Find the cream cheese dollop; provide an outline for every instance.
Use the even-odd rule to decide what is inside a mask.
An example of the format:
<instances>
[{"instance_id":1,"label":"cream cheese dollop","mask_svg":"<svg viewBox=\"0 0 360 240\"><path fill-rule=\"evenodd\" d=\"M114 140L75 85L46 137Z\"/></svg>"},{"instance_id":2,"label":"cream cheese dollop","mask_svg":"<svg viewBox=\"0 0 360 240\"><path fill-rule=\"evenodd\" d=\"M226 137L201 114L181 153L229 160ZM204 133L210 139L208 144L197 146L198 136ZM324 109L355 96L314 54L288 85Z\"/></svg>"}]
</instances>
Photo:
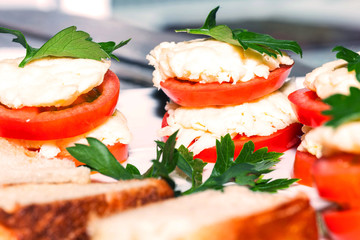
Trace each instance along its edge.
<instances>
[{"instance_id":1,"label":"cream cheese dollop","mask_svg":"<svg viewBox=\"0 0 360 240\"><path fill-rule=\"evenodd\" d=\"M323 156L328 156L340 152L345 152L349 153L360 154L360 122L351 122L343 124L336 128L325 126L316 127L308 132L302 137L302 141L298 149L299 151L308 152L317 157L317 158L321 158Z\"/></svg>"},{"instance_id":2,"label":"cream cheese dollop","mask_svg":"<svg viewBox=\"0 0 360 240\"><path fill-rule=\"evenodd\" d=\"M360 88L360 82L356 80L355 71L347 71L347 62L343 60L336 60L331 62L326 63L306 75L304 83L305 87L311 90L316 92L318 96L322 99L326 98L334 94L340 94L349 95L349 89L351 86L355 87Z\"/></svg>"},{"instance_id":3,"label":"cream cheese dollop","mask_svg":"<svg viewBox=\"0 0 360 240\"><path fill-rule=\"evenodd\" d=\"M23 68L17 67L23 58L0 60L0 102L10 108L20 108L26 106L33 106L37 107L54 106L58 107L70 105L80 95L89 91L103 82L104 76L111 64L109 60L98 61L89 59L67 58L61 58L49 57L30 62Z\"/></svg>"},{"instance_id":4,"label":"cream cheese dollop","mask_svg":"<svg viewBox=\"0 0 360 240\"><path fill-rule=\"evenodd\" d=\"M239 105L219 107L193 108L180 107L174 103L167 104L166 109L169 114L167 121L169 126L162 128L159 132L160 136L169 136L177 130L179 130L177 137L177 147L183 145L187 147L196 139L196 141L188 148L196 155L204 149L215 146L216 140L229 133L233 137L239 134L243 134L247 136L267 136L296 122L297 120L286 94L281 91L277 91L255 101Z\"/></svg>"},{"instance_id":5,"label":"cream cheese dollop","mask_svg":"<svg viewBox=\"0 0 360 240\"><path fill-rule=\"evenodd\" d=\"M40 156L48 158L54 158L61 150L67 147L74 146L75 143L88 144L86 138L91 137L95 138L99 140L106 145L111 146L117 143L128 144L130 143L132 136L127 125L127 121L124 115L120 111L116 110L114 114L104 123L96 128L84 134L70 138L54 140L44 141L35 141L15 139L7 139L11 142L26 148L30 148L39 149Z\"/></svg>"},{"instance_id":6,"label":"cream cheese dollop","mask_svg":"<svg viewBox=\"0 0 360 240\"><path fill-rule=\"evenodd\" d=\"M153 79L154 86L159 87L161 82L169 78L175 78L203 83L216 82L245 82L250 80L256 76L267 78L270 72L280 66L280 64L291 65L295 62L285 54L279 55L275 58L250 49L245 50L241 47L232 45L224 42L208 39L198 39L196 40L176 43L172 42L164 42L153 49L147 57L150 64L154 66Z\"/></svg>"}]
</instances>

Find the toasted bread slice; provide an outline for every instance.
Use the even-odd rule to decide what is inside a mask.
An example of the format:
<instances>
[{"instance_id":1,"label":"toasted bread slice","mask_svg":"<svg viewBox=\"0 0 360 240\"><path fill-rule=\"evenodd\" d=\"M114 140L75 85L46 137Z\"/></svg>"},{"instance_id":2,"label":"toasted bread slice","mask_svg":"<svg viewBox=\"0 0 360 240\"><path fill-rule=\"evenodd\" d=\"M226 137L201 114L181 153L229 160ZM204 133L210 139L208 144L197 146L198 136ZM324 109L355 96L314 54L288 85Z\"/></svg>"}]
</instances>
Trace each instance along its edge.
<instances>
[{"instance_id":1,"label":"toasted bread slice","mask_svg":"<svg viewBox=\"0 0 360 240\"><path fill-rule=\"evenodd\" d=\"M46 159L33 152L26 150L22 147L11 143L4 138L0 138L0 185L27 183L63 183L67 182L80 183L86 183L90 182L90 170L85 167L76 167L72 161L64 159Z\"/></svg>"},{"instance_id":2,"label":"toasted bread slice","mask_svg":"<svg viewBox=\"0 0 360 240\"><path fill-rule=\"evenodd\" d=\"M86 227L90 216L106 216L112 213L122 211L149 203L165 199L173 196L173 191L164 180L148 179L146 180L138 180L122 181L114 183L69 184L30 184L7 186L0 189L0 240L18 240L22 239L31 240L43 240L48 239L57 240L88 239L86 231Z\"/></svg>"},{"instance_id":3,"label":"toasted bread slice","mask_svg":"<svg viewBox=\"0 0 360 240\"><path fill-rule=\"evenodd\" d=\"M226 188L224 193L220 191L207 191L158 203L153 204L101 219L93 220L87 229L92 240L108 240L112 239L133 240L137 239L146 240L184 240L213 240L262 239L278 239L307 240L318 239L316 222L314 210L310 207L308 199L302 195L291 197L279 194L255 193L243 187L233 186Z\"/></svg>"}]
</instances>

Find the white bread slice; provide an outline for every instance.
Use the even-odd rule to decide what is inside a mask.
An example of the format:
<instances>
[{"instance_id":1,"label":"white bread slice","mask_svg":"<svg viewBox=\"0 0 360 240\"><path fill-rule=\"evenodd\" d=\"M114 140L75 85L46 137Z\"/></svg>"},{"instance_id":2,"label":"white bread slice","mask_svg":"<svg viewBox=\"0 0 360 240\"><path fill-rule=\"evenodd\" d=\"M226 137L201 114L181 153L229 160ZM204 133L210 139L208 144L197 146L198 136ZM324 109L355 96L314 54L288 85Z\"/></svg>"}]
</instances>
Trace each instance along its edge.
<instances>
[{"instance_id":1,"label":"white bread slice","mask_svg":"<svg viewBox=\"0 0 360 240\"><path fill-rule=\"evenodd\" d=\"M90 169L83 167L76 167L72 161L64 159L48 159L41 157L37 154L26 150L22 147L11 143L4 138L0 138L0 185L26 183L60 183L64 182L85 183L90 182Z\"/></svg>"},{"instance_id":2,"label":"white bread slice","mask_svg":"<svg viewBox=\"0 0 360 240\"><path fill-rule=\"evenodd\" d=\"M106 216L112 213L121 211L156 201L168 198L173 196L173 191L165 181L154 179L148 179L144 180L138 180L122 181L114 183L68 184L29 184L9 186L0 188L0 240L21 240L66 239L70 240L75 239L88 239L86 232L86 227L90 216Z\"/></svg>"},{"instance_id":3,"label":"white bread slice","mask_svg":"<svg viewBox=\"0 0 360 240\"><path fill-rule=\"evenodd\" d=\"M308 199L302 195L291 197L279 194L255 193L243 187L233 186L225 188L225 193L211 190L150 205L100 219L93 220L87 229L92 240L109 240L113 239L132 240L164 240L197 239L211 240L259 239L280 239L305 240L318 239L314 209L310 207Z\"/></svg>"}]
</instances>

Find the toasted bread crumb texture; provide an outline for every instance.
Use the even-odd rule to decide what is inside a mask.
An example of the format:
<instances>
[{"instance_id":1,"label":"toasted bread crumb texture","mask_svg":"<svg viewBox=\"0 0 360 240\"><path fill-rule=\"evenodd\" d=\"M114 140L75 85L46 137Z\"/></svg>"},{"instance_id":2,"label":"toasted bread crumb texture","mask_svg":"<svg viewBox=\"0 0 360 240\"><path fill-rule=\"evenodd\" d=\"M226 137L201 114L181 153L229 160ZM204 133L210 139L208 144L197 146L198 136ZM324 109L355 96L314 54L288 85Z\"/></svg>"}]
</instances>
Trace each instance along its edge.
<instances>
[{"instance_id":1,"label":"toasted bread crumb texture","mask_svg":"<svg viewBox=\"0 0 360 240\"><path fill-rule=\"evenodd\" d=\"M292 197L281 194L254 193L243 187L234 186L226 188L225 193L218 191L208 191L159 203L149 205L145 207L136 209L94 221L89 226L88 231L93 240L119 239L126 240L140 239L144 240L207 239L281 239L317 239L317 231L314 211L310 207L308 199L302 195ZM122 226L120 230L117 226Z\"/></svg>"},{"instance_id":2,"label":"toasted bread crumb texture","mask_svg":"<svg viewBox=\"0 0 360 240\"><path fill-rule=\"evenodd\" d=\"M28 151L16 144L12 144L3 138L0 138L0 185L27 183L61 183L68 182L81 183L81 184L90 182L90 169L83 167L76 168L74 163L70 160L48 159L41 157L34 152Z\"/></svg>"},{"instance_id":3,"label":"toasted bread crumb texture","mask_svg":"<svg viewBox=\"0 0 360 240\"><path fill-rule=\"evenodd\" d=\"M286 239L297 240L318 240L318 235L315 214L314 210L310 206L307 200L303 198L299 198L279 206L263 213L259 213L245 218L241 217L231 219L201 228L190 235L183 238L176 239L178 240L218 240L222 239L231 240L245 239L258 240L268 239L275 240L282 240Z\"/></svg>"},{"instance_id":4,"label":"toasted bread crumb texture","mask_svg":"<svg viewBox=\"0 0 360 240\"><path fill-rule=\"evenodd\" d=\"M136 207L152 202L168 198L173 196L172 190L164 181L152 179L142 181L135 180L115 183L85 184L87 185L66 184L50 185L52 184L26 185L1 188L0 191L1 206L0 213L0 234L13 237L4 239L28 240L63 239L69 240L76 239L88 239L86 232L87 223L90 217L97 216L106 216L112 213L117 212Z\"/></svg>"}]
</instances>

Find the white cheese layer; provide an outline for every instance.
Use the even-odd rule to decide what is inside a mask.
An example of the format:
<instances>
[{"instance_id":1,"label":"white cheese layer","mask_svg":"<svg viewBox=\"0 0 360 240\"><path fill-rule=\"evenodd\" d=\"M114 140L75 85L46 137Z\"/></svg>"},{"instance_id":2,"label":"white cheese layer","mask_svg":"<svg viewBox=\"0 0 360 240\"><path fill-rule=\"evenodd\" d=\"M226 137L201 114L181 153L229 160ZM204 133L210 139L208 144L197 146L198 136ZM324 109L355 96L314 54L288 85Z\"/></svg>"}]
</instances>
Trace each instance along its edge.
<instances>
[{"instance_id":1,"label":"white cheese layer","mask_svg":"<svg viewBox=\"0 0 360 240\"><path fill-rule=\"evenodd\" d=\"M164 42L153 49L147 57L151 65L155 67L153 74L153 82L156 87L160 87L160 82L170 78L175 78L203 83L214 82L245 82L250 80L256 76L267 78L270 72L275 69L281 64L291 65L294 61L284 53L283 56L279 55L275 58L258 52L251 49L245 50L241 47L236 46L226 43L214 40L197 39L192 41L175 43L173 42Z\"/></svg>"},{"instance_id":2,"label":"white cheese layer","mask_svg":"<svg viewBox=\"0 0 360 240\"><path fill-rule=\"evenodd\" d=\"M351 86L355 87L360 88L360 83L356 79L355 75L355 71L348 72L347 67L347 63L343 60L338 60L326 63L320 67L315 69L310 73L306 74L304 85L309 89L316 92L319 97L323 99L338 93L348 95L349 93L349 89Z\"/></svg>"},{"instance_id":3,"label":"white cheese layer","mask_svg":"<svg viewBox=\"0 0 360 240\"><path fill-rule=\"evenodd\" d=\"M323 126L318 127L311 130L304 135L301 143L298 149L300 151L306 151L319 158L323 156L328 156L338 152L344 152L351 153L360 154L360 122L351 122L342 125L336 128L329 127Z\"/></svg>"},{"instance_id":4,"label":"white cheese layer","mask_svg":"<svg viewBox=\"0 0 360 240\"><path fill-rule=\"evenodd\" d=\"M110 61L99 61L88 59L64 58L46 58L33 61L29 63L23 68L17 67L23 58L9 59L0 61L0 102L5 105L11 108L20 108L26 106L34 106L38 107L45 106L66 106L71 104L80 95L89 91L102 83L104 76L110 66Z\"/></svg>"},{"instance_id":5,"label":"white cheese layer","mask_svg":"<svg viewBox=\"0 0 360 240\"><path fill-rule=\"evenodd\" d=\"M272 134L278 130L282 129L298 121L287 98L287 95L279 90L256 101L233 106L198 108L190 108L180 107L173 103L167 104L166 108L169 114L167 121L169 126L165 127L160 130L160 136L169 136L177 130L179 130L177 144L178 148L180 145L189 146L192 141L196 139L196 142L188 148L196 155L204 149L215 146L216 139L229 133L233 137L239 134L243 134L247 136L267 136Z\"/></svg>"},{"instance_id":6,"label":"white cheese layer","mask_svg":"<svg viewBox=\"0 0 360 240\"><path fill-rule=\"evenodd\" d=\"M91 137L96 138L106 145L112 146L116 143L128 144L131 139L131 134L128 128L126 119L122 113L118 111L115 111L114 115L109 118L105 123L85 134L70 138L56 140L46 141L38 141L20 140L8 139L10 142L14 142L24 147L29 148L39 149L39 154L44 157L49 158L57 157L56 156L61 150L67 147L74 146L75 143L88 144L85 137Z\"/></svg>"}]
</instances>

